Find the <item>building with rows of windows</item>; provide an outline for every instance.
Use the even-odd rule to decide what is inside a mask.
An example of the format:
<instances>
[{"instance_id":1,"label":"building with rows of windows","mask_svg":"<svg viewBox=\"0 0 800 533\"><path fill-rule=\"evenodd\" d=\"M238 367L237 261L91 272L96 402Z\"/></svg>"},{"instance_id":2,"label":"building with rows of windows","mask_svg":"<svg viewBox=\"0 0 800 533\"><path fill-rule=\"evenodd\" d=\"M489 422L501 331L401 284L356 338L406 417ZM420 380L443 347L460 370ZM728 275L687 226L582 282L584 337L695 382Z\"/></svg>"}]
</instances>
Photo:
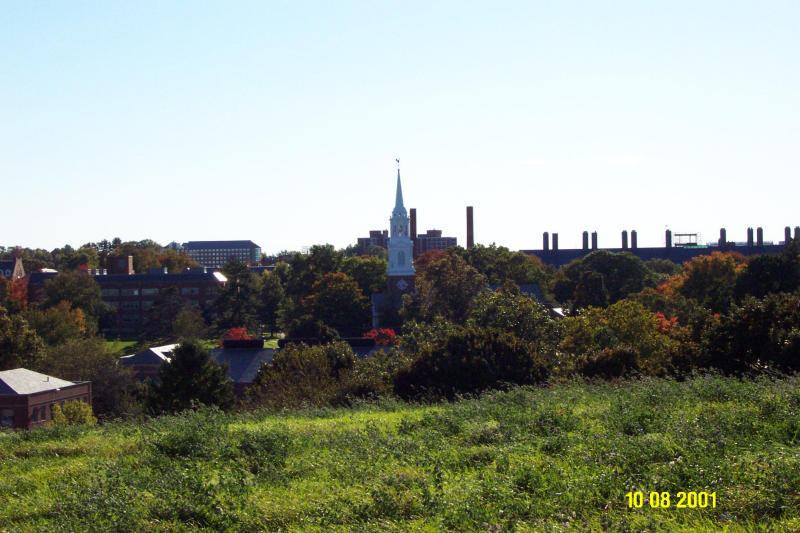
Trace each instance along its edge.
<instances>
[{"instance_id":1,"label":"building with rows of windows","mask_svg":"<svg viewBox=\"0 0 800 533\"><path fill-rule=\"evenodd\" d=\"M220 268L232 258L242 263L253 265L258 264L261 258L261 247L249 240L239 240L237 241L190 241L182 244L182 248L190 258L196 261L203 266L213 268Z\"/></svg>"},{"instance_id":2,"label":"building with rows of windows","mask_svg":"<svg viewBox=\"0 0 800 533\"><path fill-rule=\"evenodd\" d=\"M151 269L147 274L134 274L132 257L109 256L106 269L87 272L100 286L103 301L116 311L100 326L104 335L116 335L127 338L134 337L144 331L152 307L159 299L170 294L181 299L184 304L206 309L217 295L218 291L228 280L223 274L204 267L191 268L182 273L170 274L164 269ZM44 299L44 286L46 282L56 276L56 272L37 272L29 274L28 282L28 297L32 302Z\"/></svg>"}]
</instances>

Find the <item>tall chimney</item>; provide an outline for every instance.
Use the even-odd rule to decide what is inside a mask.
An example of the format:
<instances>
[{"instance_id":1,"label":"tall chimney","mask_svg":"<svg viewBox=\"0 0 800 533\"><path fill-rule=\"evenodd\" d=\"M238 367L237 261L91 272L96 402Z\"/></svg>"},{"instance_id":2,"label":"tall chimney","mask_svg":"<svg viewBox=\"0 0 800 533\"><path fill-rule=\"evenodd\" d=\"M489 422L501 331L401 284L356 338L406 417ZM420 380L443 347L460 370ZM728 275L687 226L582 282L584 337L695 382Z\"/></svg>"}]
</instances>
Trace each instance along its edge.
<instances>
[{"instance_id":1,"label":"tall chimney","mask_svg":"<svg viewBox=\"0 0 800 533\"><path fill-rule=\"evenodd\" d=\"M800 226L795 226L794 231L794 239L798 241L800 241Z\"/></svg>"},{"instance_id":2,"label":"tall chimney","mask_svg":"<svg viewBox=\"0 0 800 533\"><path fill-rule=\"evenodd\" d=\"M785 239L784 237L785 244L788 244L791 239L791 228L788 226L786 226L784 232L785 230Z\"/></svg>"},{"instance_id":3,"label":"tall chimney","mask_svg":"<svg viewBox=\"0 0 800 533\"><path fill-rule=\"evenodd\" d=\"M592 249L595 250L597 249L597 232L595 231L591 233L592 241Z\"/></svg>"},{"instance_id":4,"label":"tall chimney","mask_svg":"<svg viewBox=\"0 0 800 533\"><path fill-rule=\"evenodd\" d=\"M666 248L672 248L672 234L671 230L667 229L665 233L665 236Z\"/></svg>"},{"instance_id":5,"label":"tall chimney","mask_svg":"<svg viewBox=\"0 0 800 533\"><path fill-rule=\"evenodd\" d=\"M410 208L410 237L413 244L412 253L412 257L415 258L419 255L417 240L417 217L416 208Z\"/></svg>"},{"instance_id":6,"label":"tall chimney","mask_svg":"<svg viewBox=\"0 0 800 533\"><path fill-rule=\"evenodd\" d=\"M757 246L759 247L763 247L764 243L763 238L763 229L764 228L758 227L756 231L756 238Z\"/></svg>"},{"instance_id":7,"label":"tall chimney","mask_svg":"<svg viewBox=\"0 0 800 533\"><path fill-rule=\"evenodd\" d=\"M553 233L552 236L552 249L555 251L559 250L558 249L558 233Z\"/></svg>"},{"instance_id":8,"label":"tall chimney","mask_svg":"<svg viewBox=\"0 0 800 533\"><path fill-rule=\"evenodd\" d=\"M748 226L747 231L747 246L751 248L754 244L754 235L753 228Z\"/></svg>"},{"instance_id":9,"label":"tall chimney","mask_svg":"<svg viewBox=\"0 0 800 533\"><path fill-rule=\"evenodd\" d=\"M638 245L637 240L637 231L632 229L631 234L631 248L633 249L637 249Z\"/></svg>"},{"instance_id":10,"label":"tall chimney","mask_svg":"<svg viewBox=\"0 0 800 533\"><path fill-rule=\"evenodd\" d=\"M628 249L628 234L627 230L623 230L622 233L622 248L624 249Z\"/></svg>"},{"instance_id":11,"label":"tall chimney","mask_svg":"<svg viewBox=\"0 0 800 533\"><path fill-rule=\"evenodd\" d=\"M473 214L473 206L467 206L466 210L467 222L467 249L473 248L474 244L474 237Z\"/></svg>"},{"instance_id":12,"label":"tall chimney","mask_svg":"<svg viewBox=\"0 0 800 533\"><path fill-rule=\"evenodd\" d=\"M543 236L543 248L544 252L549 250L549 233L544 231Z\"/></svg>"},{"instance_id":13,"label":"tall chimney","mask_svg":"<svg viewBox=\"0 0 800 533\"><path fill-rule=\"evenodd\" d=\"M582 235L582 248L586 251L589 247L589 236L588 231L584 231Z\"/></svg>"},{"instance_id":14,"label":"tall chimney","mask_svg":"<svg viewBox=\"0 0 800 533\"><path fill-rule=\"evenodd\" d=\"M718 243L720 247L723 247L727 245L726 230L725 228L721 228L720 231L720 235Z\"/></svg>"}]
</instances>

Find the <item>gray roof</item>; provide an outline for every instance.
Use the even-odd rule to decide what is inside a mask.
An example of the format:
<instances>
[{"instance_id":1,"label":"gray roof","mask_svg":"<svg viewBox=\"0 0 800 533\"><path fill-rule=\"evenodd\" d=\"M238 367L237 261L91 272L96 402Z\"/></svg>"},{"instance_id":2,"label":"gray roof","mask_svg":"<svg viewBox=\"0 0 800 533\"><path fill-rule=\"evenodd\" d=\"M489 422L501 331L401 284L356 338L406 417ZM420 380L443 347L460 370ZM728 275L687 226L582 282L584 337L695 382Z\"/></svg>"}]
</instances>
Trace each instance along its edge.
<instances>
[{"instance_id":1,"label":"gray roof","mask_svg":"<svg viewBox=\"0 0 800 533\"><path fill-rule=\"evenodd\" d=\"M23 395L36 393L53 390L73 385L75 385L75 383L50 376L22 368L18 368L12 370L0 371L0 395Z\"/></svg>"},{"instance_id":2,"label":"gray roof","mask_svg":"<svg viewBox=\"0 0 800 533\"><path fill-rule=\"evenodd\" d=\"M211 350L211 357L220 364L227 364L229 369L228 375L234 383L238 383L247 384L252 383L262 363L269 362L272 360L274 350L269 348L254 349L250 348L218 348Z\"/></svg>"},{"instance_id":3,"label":"gray roof","mask_svg":"<svg viewBox=\"0 0 800 533\"><path fill-rule=\"evenodd\" d=\"M132 355L120 357L121 364L126 365L134 365L151 364L158 365L165 361L169 361L171 353L178 344L170 344L168 345L152 347Z\"/></svg>"}]
</instances>

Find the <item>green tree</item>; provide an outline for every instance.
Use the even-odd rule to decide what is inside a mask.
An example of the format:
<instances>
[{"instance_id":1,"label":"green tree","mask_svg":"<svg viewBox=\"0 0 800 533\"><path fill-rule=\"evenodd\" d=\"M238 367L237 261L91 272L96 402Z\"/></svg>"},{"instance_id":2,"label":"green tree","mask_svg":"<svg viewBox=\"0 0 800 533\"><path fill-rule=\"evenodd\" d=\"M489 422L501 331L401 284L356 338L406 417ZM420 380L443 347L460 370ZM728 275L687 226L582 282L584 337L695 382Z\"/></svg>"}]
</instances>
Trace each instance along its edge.
<instances>
[{"instance_id":1,"label":"green tree","mask_svg":"<svg viewBox=\"0 0 800 533\"><path fill-rule=\"evenodd\" d=\"M388 264L386 260L382 258L371 256L367 257L361 256L356 256L344 259L341 264L341 271L351 277L357 283L365 297L369 298L374 293L383 292L387 284L387 270Z\"/></svg>"},{"instance_id":2,"label":"green tree","mask_svg":"<svg viewBox=\"0 0 800 533\"><path fill-rule=\"evenodd\" d=\"M259 304L258 298L259 294L258 280L255 274L245 265L231 258L222 268L222 272L227 278L226 284L220 291L212 307L216 314L216 326L220 329L229 329L242 326L246 327L250 330L257 330L257 320Z\"/></svg>"},{"instance_id":3,"label":"green tree","mask_svg":"<svg viewBox=\"0 0 800 533\"><path fill-rule=\"evenodd\" d=\"M44 345L41 339L20 314L9 316L4 307L0 307L0 370L7 370L22 367L33 369L39 369L44 350Z\"/></svg>"},{"instance_id":4,"label":"green tree","mask_svg":"<svg viewBox=\"0 0 800 533\"><path fill-rule=\"evenodd\" d=\"M490 328L508 333L529 344L536 353L545 354L550 354L554 353L561 339L561 323L550 318L549 311L532 297L519 294L519 292L505 288L494 291L483 291L474 299L466 324L478 328Z\"/></svg>"},{"instance_id":5,"label":"green tree","mask_svg":"<svg viewBox=\"0 0 800 533\"><path fill-rule=\"evenodd\" d=\"M574 294L574 304L576 308L580 308L592 306L597 307L606 307L609 303L610 297L605 285L604 277L601 273L592 271L585 271L580 274L579 280L575 287Z\"/></svg>"},{"instance_id":6,"label":"green tree","mask_svg":"<svg viewBox=\"0 0 800 533\"><path fill-rule=\"evenodd\" d=\"M118 354L109 350L104 340L100 337L71 338L60 344L48 347L43 361L40 367L41 371L71 381L92 381L92 406L95 413L104 418L114 418L140 411L140 407L133 395L134 379L131 371L119 364Z\"/></svg>"},{"instance_id":7,"label":"green tree","mask_svg":"<svg viewBox=\"0 0 800 533\"><path fill-rule=\"evenodd\" d=\"M285 293L279 275L274 272L265 271L260 278L259 296L258 317L261 323L271 335L277 330L279 311L285 299Z\"/></svg>"},{"instance_id":8,"label":"green tree","mask_svg":"<svg viewBox=\"0 0 800 533\"><path fill-rule=\"evenodd\" d=\"M92 277L84 273L74 272L62 273L45 282L44 287L45 298L42 304L44 308L54 307L63 301L69 302L72 309L81 308L91 323L96 326L98 322L107 311L106 306L102 300L100 287Z\"/></svg>"},{"instance_id":9,"label":"green tree","mask_svg":"<svg viewBox=\"0 0 800 533\"><path fill-rule=\"evenodd\" d=\"M157 251L156 260L159 268L167 268L169 273L180 273L189 268L195 268L201 266L198 262L192 259L185 253L180 253L172 249L162 249Z\"/></svg>"},{"instance_id":10,"label":"green tree","mask_svg":"<svg viewBox=\"0 0 800 533\"><path fill-rule=\"evenodd\" d=\"M734 291L737 299L741 301L744 297L750 295L760 299L770 293L793 292L800 287L800 257L795 250L788 247L785 253L773 255L760 255L749 258L745 267L736 280Z\"/></svg>"},{"instance_id":11,"label":"green tree","mask_svg":"<svg viewBox=\"0 0 800 533\"><path fill-rule=\"evenodd\" d=\"M326 274L312 286L312 294L303 300L303 305L314 318L333 328L342 336L359 336L369 328L370 320L370 308L368 300L361 291L357 283L346 274L339 272Z\"/></svg>"},{"instance_id":12,"label":"green tree","mask_svg":"<svg viewBox=\"0 0 800 533\"><path fill-rule=\"evenodd\" d=\"M71 309L69 302L63 301L53 307L44 309L33 307L25 311L23 315L31 328L33 328L46 344L51 346L61 344L71 339L83 338L94 333L87 321L83 312L80 308Z\"/></svg>"},{"instance_id":13,"label":"green tree","mask_svg":"<svg viewBox=\"0 0 800 533\"><path fill-rule=\"evenodd\" d=\"M710 255L698 256L685 263L683 273L670 279L667 285L667 292L673 291L686 297L694 299L701 305L710 309L715 312L724 313L731 307L734 299L734 291L739 274L744 268L744 257L740 254L733 252L724 253L715 251Z\"/></svg>"},{"instance_id":14,"label":"green tree","mask_svg":"<svg viewBox=\"0 0 800 533\"><path fill-rule=\"evenodd\" d=\"M200 339L204 337L207 332L208 328L202 313L197 306L187 305L178 312L172 324L172 328L173 336L179 339Z\"/></svg>"},{"instance_id":15,"label":"green tree","mask_svg":"<svg viewBox=\"0 0 800 533\"><path fill-rule=\"evenodd\" d=\"M177 412L191 408L197 401L208 406L217 406L224 409L232 407L234 403L232 382L227 375L227 367L219 365L210 358L209 352L196 341L189 340L176 347L169 362L163 363L159 371L157 383L152 385L148 401L150 410L156 413L167 412Z\"/></svg>"},{"instance_id":16,"label":"green tree","mask_svg":"<svg viewBox=\"0 0 800 533\"><path fill-rule=\"evenodd\" d=\"M314 283L327 274L338 271L343 259L343 252L335 250L331 244L312 246L308 254L296 253L292 256L284 286L287 296L298 301L309 294Z\"/></svg>"},{"instance_id":17,"label":"green tree","mask_svg":"<svg viewBox=\"0 0 800 533\"><path fill-rule=\"evenodd\" d=\"M479 244L469 249L459 247L453 248L452 253L461 256L471 266L487 277L488 284L499 285L509 279L518 285L535 283L544 284L547 278L546 270L538 258L521 252L513 252L502 246L497 247L494 243L487 247Z\"/></svg>"},{"instance_id":18,"label":"green tree","mask_svg":"<svg viewBox=\"0 0 800 533\"><path fill-rule=\"evenodd\" d=\"M590 273L598 274L602 279L602 286L608 295L608 304L612 304L632 293L638 292L649 286L655 286L658 276L647 268L639 258L628 252L615 253L601 250L590 253L582 258L576 259L559 269L552 282L553 294L558 301L564 303L581 301L579 306L600 304L603 300L603 291L596 276ZM580 293L576 294L579 285L582 285Z\"/></svg>"},{"instance_id":19,"label":"green tree","mask_svg":"<svg viewBox=\"0 0 800 533\"><path fill-rule=\"evenodd\" d=\"M190 304L180 293L178 287L166 287L160 289L158 295L154 301L146 316L143 329L145 339L167 339L174 338L174 330L173 326L181 310Z\"/></svg>"},{"instance_id":20,"label":"green tree","mask_svg":"<svg viewBox=\"0 0 800 533\"><path fill-rule=\"evenodd\" d=\"M472 300L479 290L487 286L487 280L485 276L467 264L465 260L456 254L446 254L427 265L420 273L419 269L415 281L417 293L414 297L404 297L404 314L406 318L415 318L414 314L419 313L418 319L431 320L439 314L450 321L460 322L465 319L469 311Z\"/></svg>"},{"instance_id":21,"label":"green tree","mask_svg":"<svg viewBox=\"0 0 800 533\"><path fill-rule=\"evenodd\" d=\"M710 322L703 340L703 352L709 359L704 363L727 372L742 372L770 368L785 372L797 372L800 368L800 293L779 293L771 294L760 300L752 297L747 297L741 305L734 305L728 314L722 315L718 321Z\"/></svg>"},{"instance_id":22,"label":"green tree","mask_svg":"<svg viewBox=\"0 0 800 533\"><path fill-rule=\"evenodd\" d=\"M659 330L659 322L655 315L639 303L628 299L624 299L606 308L589 307L579 315L563 319L564 335L561 345L561 349L579 358L584 358L608 349L629 348L633 350L638 361L636 366L652 374L661 374L668 370L672 356L676 348L675 341Z\"/></svg>"}]
</instances>

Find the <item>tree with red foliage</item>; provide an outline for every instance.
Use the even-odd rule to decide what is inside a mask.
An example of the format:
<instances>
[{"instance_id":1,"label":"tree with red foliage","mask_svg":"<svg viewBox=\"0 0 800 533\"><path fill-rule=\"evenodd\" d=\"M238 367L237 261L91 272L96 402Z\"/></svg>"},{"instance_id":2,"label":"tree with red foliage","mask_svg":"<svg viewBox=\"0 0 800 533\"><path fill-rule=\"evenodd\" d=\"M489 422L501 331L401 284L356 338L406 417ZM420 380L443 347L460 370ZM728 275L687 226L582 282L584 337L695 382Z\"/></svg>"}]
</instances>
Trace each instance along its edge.
<instances>
[{"instance_id":1,"label":"tree with red foliage","mask_svg":"<svg viewBox=\"0 0 800 533\"><path fill-rule=\"evenodd\" d=\"M376 346L392 346L397 344L396 334L393 329L385 328L373 329L363 335L365 337L374 339Z\"/></svg>"},{"instance_id":2,"label":"tree with red foliage","mask_svg":"<svg viewBox=\"0 0 800 533\"><path fill-rule=\"evenodd\" d=\"M229 331L218 344L219 347L223 347L223 340L254 340L254 337L250 336L247 331L246 327L242 326L243 327L235 327L230 329Z\"/></svg>"}]
</instances>

